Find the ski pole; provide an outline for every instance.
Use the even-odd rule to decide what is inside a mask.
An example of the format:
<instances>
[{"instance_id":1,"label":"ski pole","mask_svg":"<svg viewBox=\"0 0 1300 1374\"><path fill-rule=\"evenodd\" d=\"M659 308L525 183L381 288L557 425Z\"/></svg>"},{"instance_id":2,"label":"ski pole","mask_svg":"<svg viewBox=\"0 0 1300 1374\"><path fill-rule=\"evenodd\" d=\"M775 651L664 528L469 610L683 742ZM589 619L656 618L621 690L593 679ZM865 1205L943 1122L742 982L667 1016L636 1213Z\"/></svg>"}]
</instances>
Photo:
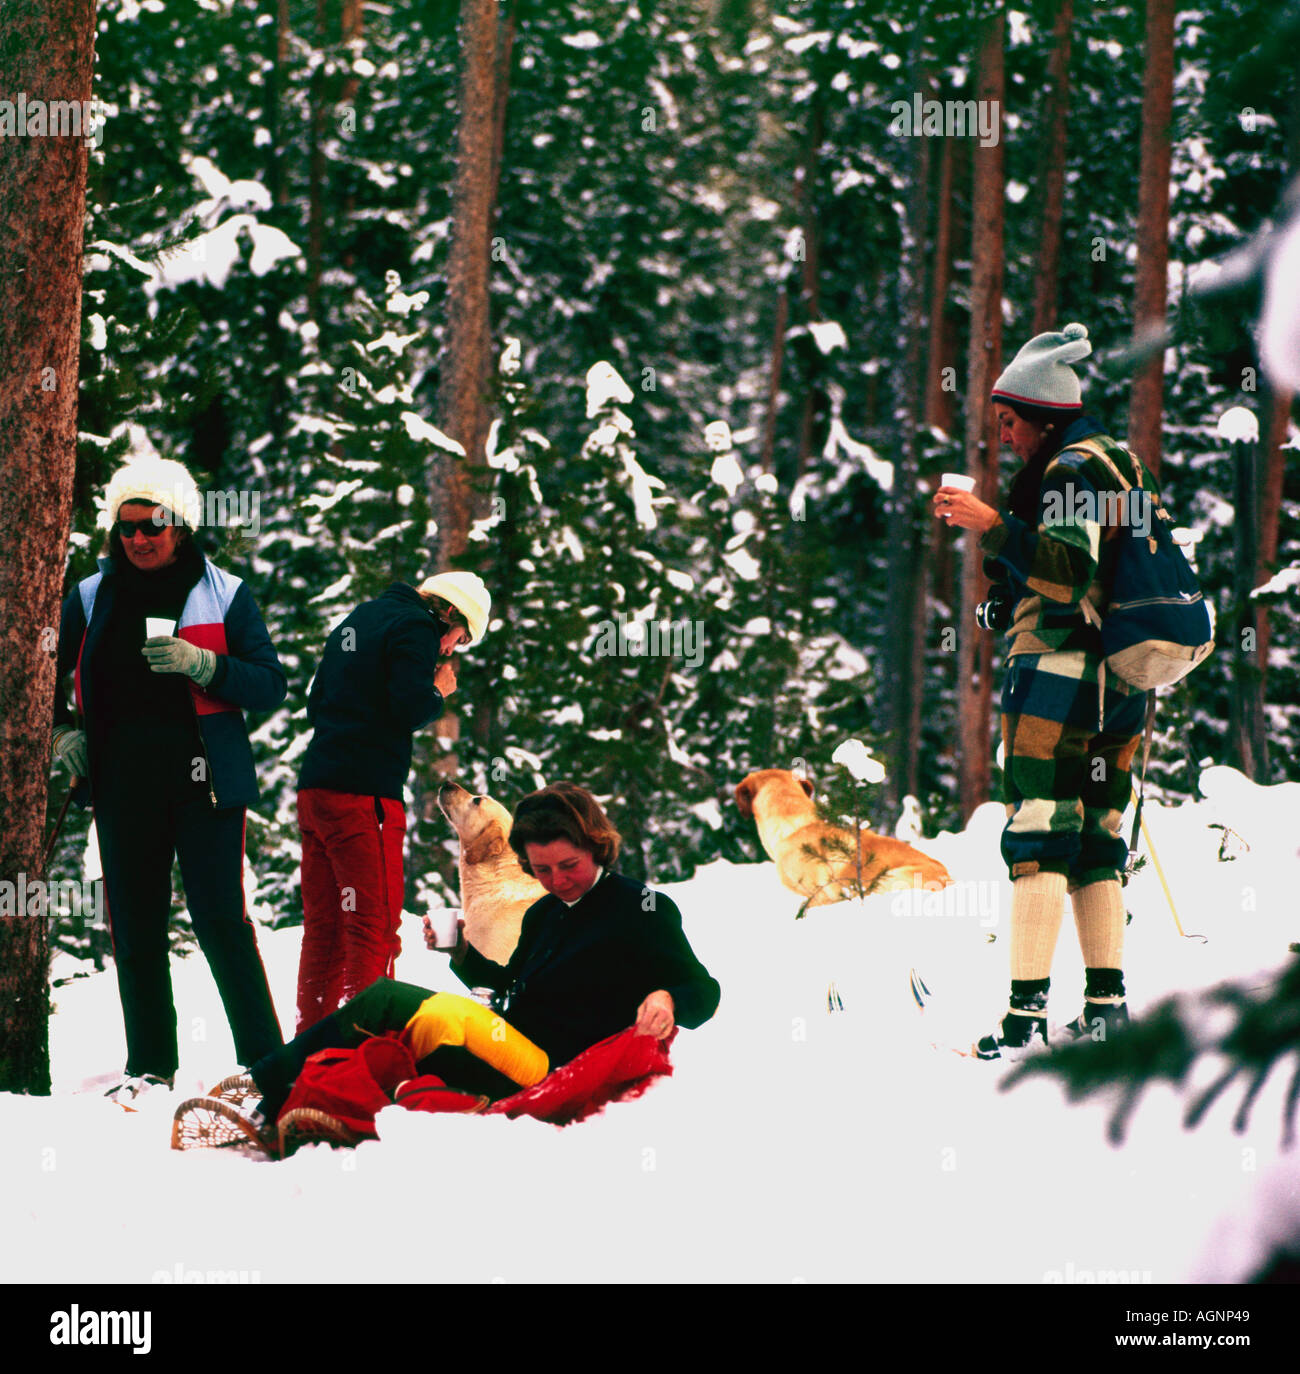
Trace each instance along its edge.
<instances>
[{"instance_id":1,"label":"ski pole","mask_svg":"<svg viewBox=\"0 0 1300 1374\"><path fill-rule=\"evenodd\" d=\"M59 834L72 797L72 792L79 782L80 778L73 776L70 781L69 787L55 821L54 827L47 841L42 855L40 867L40 875L44 877L46 868Z\"/></svg>"},{"instance_id":2,"label":"ski pole","mask_svg":"<svg viewBox=\"0 0 1300 1374\"><path fill-rule=\"evenodd\" d=\"M1140 802L1134 790L1132 799L1139 804L1139 819L1140 829L1149 851L1158 877L1172 913L1178 933L1184 938L1195 938L1204 942L1208 941L1208 937L1201 935L1189 935L1184 930L1179 919L1171 892L1151 838L1145 819L1140 817Z\"/></svg>"}]
</instances>

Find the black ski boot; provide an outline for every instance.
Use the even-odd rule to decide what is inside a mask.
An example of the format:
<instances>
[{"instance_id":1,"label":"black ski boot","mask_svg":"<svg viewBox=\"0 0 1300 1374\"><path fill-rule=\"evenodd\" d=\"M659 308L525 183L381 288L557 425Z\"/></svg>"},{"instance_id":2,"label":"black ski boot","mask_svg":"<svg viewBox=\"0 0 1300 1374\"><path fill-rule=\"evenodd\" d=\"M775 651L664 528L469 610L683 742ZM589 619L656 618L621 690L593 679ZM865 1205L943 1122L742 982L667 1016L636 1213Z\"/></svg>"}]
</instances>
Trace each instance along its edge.
<instances>
[{"instance_id":1,"label":"black ski boot","mask_svg":"<svg viewBox=\"0 0 1300 1374\"><path fill-rule=\"evenodd\" d=\"M1127 1028L1130 1022L1126 1003L1093 1002L1085 999L1084 1009L1074 1020L1054 1030L1053 1041L1071 1042L1083 1040L1104 1041Z\"/></svg>"},{"instance_id":2,"label":"black ski boot","mask_svg":"<svg viewBox=\"0 0 1300 1374\"><path fill-rule=\"evenodd\" d=\"M978 1059L1015 1061L1048 1048L1048 1034L1046 1012L1050 979L1035 980L1012 980L1009 1010L995 1029L972 1045L971 1056Z\"/></svg>"}]
</instances>

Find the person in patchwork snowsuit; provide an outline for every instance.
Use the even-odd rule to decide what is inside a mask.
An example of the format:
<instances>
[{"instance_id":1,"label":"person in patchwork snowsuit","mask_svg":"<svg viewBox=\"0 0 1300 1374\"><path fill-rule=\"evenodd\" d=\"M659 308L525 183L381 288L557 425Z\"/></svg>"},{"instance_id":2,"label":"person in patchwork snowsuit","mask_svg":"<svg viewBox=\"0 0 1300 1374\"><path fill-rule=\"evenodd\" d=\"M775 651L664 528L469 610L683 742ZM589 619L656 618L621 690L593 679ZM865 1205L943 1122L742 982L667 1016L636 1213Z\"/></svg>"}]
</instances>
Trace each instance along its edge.
<instances>
[{"instance_id":1,"label":"person in patchwork snowsuit","mask_svg":"<svg viewBox=\"0 0 1300 1374\"><path fill-rule=\"evenodd\" d=\"M177 1023L170 976L168 926L173 858L178 861L195 936L216 980L241 1062L250 1065L283 1042L244 896L243 873L246 809L260 798L243 710L273 711L286 696L286 677L247 583L207 560L194 538L202 506L194 479L180 462L143 457L116 471L105 493L112 530L98 571L74 587L62 606L57 665L58 682L75 672L76 718L62 692L55 693L54 752L77 780L73 796L93 806L127 1045L126 1073L108 1093L123 1105L158 1084L171 1089L178 1064Z\"/></svg>"},{"instance_id":2,"label":"person in patchwork snowsuit","mask_svg":"<svg viewBox=\"0 0 1300 1374\"><path fill-rule=\"evenodd\" d=\"M1104 460L1078 444L1098 445L1126 477L1142 465L1083 411L1080 384L1071 366L1092 352L1083 324L1031 338L998 379L991 393L1002 441L1023 461L1003 510L954 487L941 487L934 496L935 515L950 525L976 530L993 591L981 610L981 625L1007 631L1011 641L1001 703L1007 819L1000 848L1013 882L1010 949L1011 983L1009 1010L995 1030L972 1046L978 1059L1015 1058L1046 1043L1051 965L1068 891L1086 969L1083 1012L1055 1036L1100 1038L1128 1023L1122 962L1126 914L1120 884L1128 853L1120 830L1146 707L1145 693L1106 671L1098 623L1105 608L1123 521L1142 517ZM1158 490L1144 468L1141 486Z\"/></svg>"}]
</instances>

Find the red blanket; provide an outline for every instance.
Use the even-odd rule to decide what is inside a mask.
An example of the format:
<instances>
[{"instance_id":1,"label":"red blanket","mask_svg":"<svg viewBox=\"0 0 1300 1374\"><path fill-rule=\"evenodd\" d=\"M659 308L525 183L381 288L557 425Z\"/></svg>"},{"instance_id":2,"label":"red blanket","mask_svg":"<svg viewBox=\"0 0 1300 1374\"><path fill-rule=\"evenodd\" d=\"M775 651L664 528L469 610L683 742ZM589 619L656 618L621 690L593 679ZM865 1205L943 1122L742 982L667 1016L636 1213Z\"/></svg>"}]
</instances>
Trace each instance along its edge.
<instances>
[{"instance_id":1,"label":"red blanket","mask_svg":"<svg viewBox=\"0 0 1300 1374\"><path fill-rule=\"evenodd\" d=\"M418 1075L410 1050L397 1034L369 1038L358 1049L329 1049L309 1057L280 1113L307 1106L330 1113L363 1138L376 1138L374 1116L393 1101L411 1110L431 1112L463 1112L476 1110L482 1099L459 1091L433 1075ZM529 1115L561 1126L579 1121L601 1111L608 1102L638 1097L656 1077L672 1074L668 1050L676 1031L663 1042L628 1029L599 1042L534 1085L486 1107L483 1114Z\"/></svg>"}]
</instances>

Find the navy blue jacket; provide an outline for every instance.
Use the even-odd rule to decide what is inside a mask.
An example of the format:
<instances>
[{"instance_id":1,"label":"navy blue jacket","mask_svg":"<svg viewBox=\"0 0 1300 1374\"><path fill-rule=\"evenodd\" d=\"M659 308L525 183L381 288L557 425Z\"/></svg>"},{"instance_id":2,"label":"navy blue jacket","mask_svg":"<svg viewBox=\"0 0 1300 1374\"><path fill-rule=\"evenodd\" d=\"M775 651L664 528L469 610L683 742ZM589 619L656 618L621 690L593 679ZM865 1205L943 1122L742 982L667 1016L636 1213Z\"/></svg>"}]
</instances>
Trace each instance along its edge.
<instances>
[{"instance_id":1,"label":"navy blue jacket","mask_svg":"<svg viewBox=\"0 0 1300 1374\"><path fill-rule=\"evenodd\" d=\"M462 962L451 967L466 986L487 986L498 994L493 1004L508 1023L546 1051L553 1069L594 1044L635 1024L637 1009L648 994L661 988L673 997L676 1023L694 1029L714 1015L720 1000L720 988L694 954L684 934L679 910L671 898L615 872L607 872L572 908L549 893L525 912L516 948L506 966L490 960L470 945Z\"/></svg>"},{"instance_id":2,"label":"navy blue jacket","mask_svg":"<svg viewBox=\"0 0 1300 1374\"><path fill-rule=\"evenodd\" d=\"M429 611L412 586L396 582L377 598L360 604L331 632L308 696L308 719L314 731L299 772L299 789L320 789L401 800L411 764L412 734L443 714L443 696L432 684L445 625Z\"/></svg>"},{"instance_id":3,"label":"navy blue jacket","mask_svg":"<svg viewBox=\"0 0 1300 1374\"><path fill-rule=\"evenodd\" d=\"M217 654L216 670L206 689L185 678L193 703L200 741L207 761L209 792L214 807L225 809L256 804L260 796L248 734L241 708L264 712L273 710L286 698L287 680L253 597L245 583L201 556L202 571L186 598L177 629L178 637ZM58 682L75 669L75 696L87 737L92 777L105 723L95 706L93 660L112 614L119 574L112 558L99 559L99 572L81 581L66 598L62 608L57 661ZM61 691L55 701L54 724L78 725ZM89 778L83 780L73 795L83 805L92 801Z\"/></svg>"}]
</instances>

